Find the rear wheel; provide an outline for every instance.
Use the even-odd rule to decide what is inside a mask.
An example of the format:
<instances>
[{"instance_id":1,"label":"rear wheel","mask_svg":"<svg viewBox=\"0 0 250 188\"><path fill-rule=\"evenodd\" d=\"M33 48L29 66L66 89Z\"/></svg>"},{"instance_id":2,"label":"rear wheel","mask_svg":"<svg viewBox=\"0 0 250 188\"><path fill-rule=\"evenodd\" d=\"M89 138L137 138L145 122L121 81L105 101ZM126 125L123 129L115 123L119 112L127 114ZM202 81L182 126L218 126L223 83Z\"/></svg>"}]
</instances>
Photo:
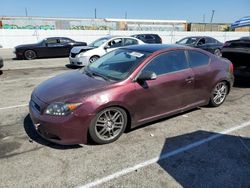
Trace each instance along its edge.
<instances>
[{"instance_id":1,"label":"rear wheel","mask_svg":"<svg viewBox=\"0 0 250 188\"><path fill-rule=\"evenodd\" d=\"M110 107L105 109L98 113L92 122L89 131L90 136L93 141L99 144L105 144L113 142L119 138L121 136L125 129L127 124L127 116L126 112L122 109L117 107Z\"/></svg>"},{"instance_id":2,"label":"rear wheel","mask_svg":"<svg viewBox=\"0 0 250 188\"><path fill-rule=\"evenodd\" d=\"M98 59L99 59L99 56L92 56L89 60L90 63L92 63Z\"/></svg>"},{"instance_id":3,"label":"rear wheel","mask_svg":"<svg viewBox=\"0 0 250 188\"><path fill-rule=\"evenodd\" d=\"M219 57L223 56L222 55L221 50L220 49L216 49L214 52L214 56L215 55Z\"/></svg>"},{"instance_id":4,"label":"rear wheel","mask_svg":"<svg viewBox=\"0 0 250 188\"><path fill-rule=\"evenodd\" d=\"M223 81L218 83L217 83L213 90L211 94L210 101L210 106L216 107L221 105L225 100L228 93L229 88L228 87L227 83Z\"/></svg>"},{"instance_id":5,"label":"rear wheel","mask_svg":"<svg viewBox=\"0 0 250 188\"><path fill-rule=\"evenodd\" d=\"M30 60L35 59L36 58L36 54L35 51L31 50L26 50L24 53L24 55L25 59Z\"/></svg>"}]
</instances>

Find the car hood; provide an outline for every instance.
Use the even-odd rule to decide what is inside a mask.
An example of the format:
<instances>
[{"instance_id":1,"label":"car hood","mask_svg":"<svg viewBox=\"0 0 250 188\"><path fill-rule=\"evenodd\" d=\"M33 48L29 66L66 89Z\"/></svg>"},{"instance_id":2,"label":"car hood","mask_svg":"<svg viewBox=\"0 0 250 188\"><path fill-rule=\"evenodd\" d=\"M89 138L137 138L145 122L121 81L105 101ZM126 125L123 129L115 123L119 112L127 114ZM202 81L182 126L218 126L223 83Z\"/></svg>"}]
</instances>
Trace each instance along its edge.
<instances>
[{"instance_id":1,"label":"car hood","mask_svg":"<svg viewBox=\"0 0 250 188\"><path fill-rule=\"evenodd\" d=\"M34 47L38 45L39 44L34 43L36 44L25 44L16 46L15 48L25 48L30 47L28 48L33 47Z\"/></svg>"},{"instance_id":2,"label":"car hood","mask_svg":"<svg viewBox=\"0 0 250 188\"><path fill-rule=\"evenodd\" d=\"M85 46L78 46L73 48L72 47L71 53L78 53L93 49L95 47Z\"/></svg>"},{"instance_id":3,"label":"car hood","mask_svg":"<svg viewBox=\"0 0 250 188\"><path fill-rule=\"evenodd\" d=\"M46 103L49 104L53 102L76 102L73 100L82 100L85 96L89 95L94 92L107 86L109 82L106 81L101 79L100 80L92 77L90 77L80 70L81 71L72 71L68 73L64 73L57 76L49 79L43 82L35 88L35 89L32 95L34 95L41 100Z\"/></svg>"}]
</instances>

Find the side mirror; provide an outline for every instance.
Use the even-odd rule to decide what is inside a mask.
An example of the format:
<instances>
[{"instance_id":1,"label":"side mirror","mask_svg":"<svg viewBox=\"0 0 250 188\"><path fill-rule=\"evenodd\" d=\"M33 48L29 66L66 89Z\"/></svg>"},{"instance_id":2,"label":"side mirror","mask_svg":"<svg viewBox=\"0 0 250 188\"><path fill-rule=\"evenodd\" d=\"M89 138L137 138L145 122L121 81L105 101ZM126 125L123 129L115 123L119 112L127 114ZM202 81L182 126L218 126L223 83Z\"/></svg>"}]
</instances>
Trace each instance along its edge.
<instances>
[{"instance_id":1,"label":"side mirror","mask_svg":"<svg viewBox=\"0 0 250 188\"><path fill-rule=\"evenodd\" d=\"M111 47L108 45L106 46L104 46L104 50L106 50Z\"/></svg>"},{"instance_id":2,"label":"side mirror","mask_svg":"<svg viewBox=\"0 0 250 188\"><path fill-rule=\"evenodd\" d=\"M151 71L144 71L146 72L141 72L139 76L137 77L137 81L142 81L151 80L155 80L157 77L156 73L155 73Z\"/></svg>"}]
</instances>

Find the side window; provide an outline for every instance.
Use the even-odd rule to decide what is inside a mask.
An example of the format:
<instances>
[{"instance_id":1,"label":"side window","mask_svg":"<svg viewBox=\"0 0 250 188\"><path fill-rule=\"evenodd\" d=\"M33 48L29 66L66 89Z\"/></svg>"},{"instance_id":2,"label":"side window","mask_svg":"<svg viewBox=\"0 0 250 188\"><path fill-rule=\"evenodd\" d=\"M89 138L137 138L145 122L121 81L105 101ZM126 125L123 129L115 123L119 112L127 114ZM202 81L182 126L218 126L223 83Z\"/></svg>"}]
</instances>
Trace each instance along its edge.
<instances>
[{"instance_id":1,"label":"side window","mask_svg":"<svg viewBox=\"0 0 250 188\"><path fill-rule=\"evenodd\" d=\"M59 43L59 39L49 39L45 42L48 44L55 44Z\"/></svg>"},{"instance_id":2,"label":"side window","mask_svg":"<svg viewBox=\"0 0 250 188\"><path fill-rule=\"evenodd\" d=\"M134 39L126 38L124 40L124 46L133 45L138 44L138 41Z\"/></svg>"},{"instance_id":3,"label":"side window","mask_svg":"<svg viewBox=\"0 0 250 188\"><path fill-rule=\"evenodd\" d=\"M121 47L122 45L122 39L120 38L116 39L115 39L109 42L108 44L110 47L111 48Z\"/></svg>"},{"instance_id":4,"label":"side window","mask_svg":"<svg viewBox=\"0 0 250 188\"><path fill-rule=\"evenodd\" d=\"M206 55L200 52L194 51L188 51L189 56L189 60L190 66L191 68L195 67L209 64L209 56Z\"/></svg>"},{"instance_id":5,"label":"side window","mask_svg":"<svg viewBox=\"0 0 250 188\"><path fill-rule=\"evenodd\" d=\"M148 64L146 66L143 71L152 71L156 73L158 75L166 74L167 73L179 71L184 69L188 68L188 64L187 61L185 54L185 52L180 50L181 51L174 51L161 54L156 57Z\"/></svg>"},{"instance_id":6,"label":"side window","mask_svg":"<svg viewBox=\"0 0 250 188\"><path fill-rule=\"evenodd\" d=\"M58 47L56 46L60 45L60 43L59 39L48 39L46 42L47 47Z\"/></svg>"},{"instance_id":7,"label":"side window","mask_svg":"<svg viewBox=\"0 0 250 188\"><path fill-rule=\"evenodd\" d=\"M206 43L211 44L213 44L217 42L212 38L206 38Z\"/></svg>"},{"instance_id":8,"label":"side window","mask_svg":"<svg viewBox=\"0 0 250 188\"><path fill-rule=\"evenodd\" d=\"M145 39L150 40L154 39L154 37L150 35L146 35Z\"/></svg>"},{"instance_id":9,"label":"side window","mask_svg":"<svg viewBox=\"0 0 250 188\"><path fill-rule=\"evenodd\" d=\"M73 41L67 38L61 38L60 41L60 43L64 44L65 43L69 43L73 42Z\"/></svg>"},{"instance_id":10,"label":"side window","mask_svg":"<svg viewBox=\"0 0 250 188\"><path fill-rule=\"evenodd\" d=\"M205 38L201 38L198 42L197 45L200 46L200 45L204 45L206 41L205 42Z\"/></svg>"}]
</instances>

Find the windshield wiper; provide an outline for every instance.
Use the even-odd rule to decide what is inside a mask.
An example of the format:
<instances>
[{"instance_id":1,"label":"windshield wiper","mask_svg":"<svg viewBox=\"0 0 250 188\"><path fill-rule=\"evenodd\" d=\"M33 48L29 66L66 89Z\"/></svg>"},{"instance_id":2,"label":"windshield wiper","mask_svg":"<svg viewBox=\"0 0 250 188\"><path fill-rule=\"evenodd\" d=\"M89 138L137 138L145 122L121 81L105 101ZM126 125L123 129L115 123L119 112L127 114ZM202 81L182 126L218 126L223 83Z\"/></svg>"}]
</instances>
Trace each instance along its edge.
<instances>
[{"instance_id":1,"label":"windshield wiper","mask_svg":"<svg viewBox=\"0 0 250 188\"><path fill-rule=\"evenodd\" d=\"M108 77L98 73L94 72L92 72L92 76L97 76L102 78L107 81L110 81L110 77L109 79Z\"/></svg>"},{"instance_id":2,"label":"windshield wiper","mask_svg":"<svg viewBox=\"0 0 250 188\"><path fill-rule=\"evenodd\" d=\"M85 68L85 73L90 77L94 77L95 76L100 77L107 81L110 81L110 77L109 79L108 77L103 75L96 72L90 71L89 69Z\"/></svg>"},{"instance_id":3,"label":"windshield wiper","mask_svg":"<svg viewBox=\"0 0 250 188\"><path fill-rule=\"evenodd\" d=\"M83 69L85 70L86 75L90 76L88 77L93 77L93 73L88 70L86 69L88 68Z\"/></svg>"}]
</instances>

